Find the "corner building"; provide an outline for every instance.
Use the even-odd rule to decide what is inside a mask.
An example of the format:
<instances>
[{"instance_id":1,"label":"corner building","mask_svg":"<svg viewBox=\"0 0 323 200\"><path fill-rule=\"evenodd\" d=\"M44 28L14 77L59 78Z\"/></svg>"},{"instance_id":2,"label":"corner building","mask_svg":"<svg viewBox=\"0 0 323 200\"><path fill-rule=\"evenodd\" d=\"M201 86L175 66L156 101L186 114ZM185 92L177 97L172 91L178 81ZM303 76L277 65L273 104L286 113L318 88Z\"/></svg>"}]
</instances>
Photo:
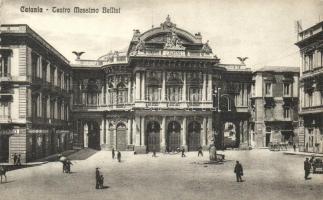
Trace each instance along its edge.
<instances>
[{"instance_id":1,"label":"corner building","mask_svg":"<svg viewBox=\"0 0 323 200\"><path fill-rule=\"evenodd\" d=\"M296 44L300 50L301 63L300 84L300 118L301 116L300 125L300 150L307 152L323 153L323 20L309 28L299 33L299 39Z\"/></svg>"},{"instance_id":2,"label":"corner building","mask_svg":"<svg viewBox=\"0 0 323 200\"><path fill-rule=\"evenodd\" d=\"M189 151L194 151L201 147L205 149L215 141L218 147L228 146L237 147L242 144L248 147L249 117L249 98L252 72L243 65L228 65L220 64L218 59L213 53L208 43L202 43L201 33L193 34L177 27L167 16L166 22L141 34L139 30L135 30L127 52L116 52L107 54L96 60L84 60L78 59L72 64L74 92L73 115L75 129L74 140L80 147L101 148L123 150L133 150L139 153L143 153L151 151L173 151L179 148L184 148ZM220 134L229 127L234 130L231 138Z\"/></svg>"},{"instance_id":3,"label":"corner building","mask_svg":"<svg viewBox=\"0 0 323 200\"><path fill-rule=\"evenodd\" d=\"M72 133L70 119L71 108L72 70L67 59L63 56L35 32L26 25L1 25L0 30L0 162L13 162L13 154L21 155L21 162L28 162L72 148Z\"/></svg>"}]
</instances>

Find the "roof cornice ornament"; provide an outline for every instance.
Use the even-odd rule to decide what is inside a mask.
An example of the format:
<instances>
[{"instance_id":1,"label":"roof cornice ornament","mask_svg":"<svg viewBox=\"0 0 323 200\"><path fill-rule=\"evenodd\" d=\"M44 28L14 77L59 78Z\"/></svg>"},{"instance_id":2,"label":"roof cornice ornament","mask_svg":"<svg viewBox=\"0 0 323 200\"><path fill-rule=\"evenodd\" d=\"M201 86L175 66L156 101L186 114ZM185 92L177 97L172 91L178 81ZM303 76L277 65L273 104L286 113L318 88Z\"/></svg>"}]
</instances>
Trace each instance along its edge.
<instances>
[{"instance_id":1,"label":"roof cornice ornament","mask_svg":"<svg viewBox=\"0 0 323 200\"><path fill-rule=\"evenodd\" d=\"M169 14L166 18L166 21L161 24L161 27L164 31L166 29L170 29L171 31L171 29L176 27L176 24L172 23Z\"/></svg>"},{"instance_id":2,"label":"roof cornice ornament","mask_svg":"<svg viewBox=\"0 0 323 200\"><path fill-rule=\"evenodd\" d=\"M204 44L203 45L202 50L201 48L202 53L208 54L212 54L212 50L210 46L209 45L209 40L206 40L208 41Z\"/></svg>"},{"instance_id":3,"label":"roof cornice ornament","mask_svg":"<svg viewBox=\"0 0 323 200\"><path fill-rule=\"evenodd\" d=\"M172 32L167 35L165 46L164 44L164 49L182 50L185 50L185 47L181 44L184 42L182 42L174 31L170 31Z\"/></svg>"}]
</instances>

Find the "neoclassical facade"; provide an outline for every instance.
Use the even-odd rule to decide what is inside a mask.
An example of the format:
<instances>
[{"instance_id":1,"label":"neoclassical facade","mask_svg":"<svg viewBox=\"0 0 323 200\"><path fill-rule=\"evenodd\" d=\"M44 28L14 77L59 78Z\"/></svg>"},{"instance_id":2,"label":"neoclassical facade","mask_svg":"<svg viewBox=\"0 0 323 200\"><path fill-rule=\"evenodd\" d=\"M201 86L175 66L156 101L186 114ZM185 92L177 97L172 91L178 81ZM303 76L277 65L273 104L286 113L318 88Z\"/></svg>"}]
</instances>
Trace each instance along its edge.
<instances>
[{"instance_id":1,"label":"neoclassical facade","mask_svg":"<svg viewBox=\"0 0 323 200\"><path fill-rule=\"evenodd\" d=\"M215 142L217 146L222 147L226 145L230 147L238 147L240 143L248 144L249 120L250 115L248 107L252 72L242 64L230 65L220 64L219 59L213 53L207 42L203 44L201 33L193 34L177 27L167 16L166 22L141 34L139 30L135 30L127 52L116 52L107 54L96 60L84 60L78 59L72 64L74 92L73 117L75 126L74 141L82 147L101 148L124 150L134 150L139 153L153 151L172 151L178 148L184 148L189 151L194 151L201 147L206 148ZM227 138L220 133L227 132Z\"/></svg>"}]
</instances>

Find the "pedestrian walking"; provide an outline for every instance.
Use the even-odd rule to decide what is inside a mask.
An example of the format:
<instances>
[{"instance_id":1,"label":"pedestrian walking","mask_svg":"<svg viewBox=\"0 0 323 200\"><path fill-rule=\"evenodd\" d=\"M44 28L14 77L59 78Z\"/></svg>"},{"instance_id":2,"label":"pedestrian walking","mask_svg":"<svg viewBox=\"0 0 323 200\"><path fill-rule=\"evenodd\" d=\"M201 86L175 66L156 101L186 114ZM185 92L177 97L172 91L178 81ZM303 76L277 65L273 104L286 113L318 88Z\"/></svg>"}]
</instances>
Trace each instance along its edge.
<instances>
[{"instance_id":1,"label":"pedestrian walking","mask_svg":"<svg viewBox=\"0 0 323 200\"><path fill-rule=\"evenodd\" d=\"M117 156L118 162L121 162L121 155L120 151L118 151Z\"/></svg>"},{"instance_id":2,"label":"pedestrian walking","mask_svg":"<svg viewBox=\"0 0 323 200\"><path fill-rule=\"evenodd\" d=\"M113 147L112 149L112 157L114 160L115 156L115 151Z\"/></svg>"},{"instance_id":3,"label":"pedestrian walking","mask_svg":"<svg viewBox=\"0 0 323 200\"><path fill-rule=\"evenodd\" d=\"M181 151L181 157L186 157L185 152L184 146Z\"/></svg>"},{"instance_id":4,"label":"pedestrian walking","mask_svg":"<svg viewBox=\"0 0 323 200\"><path fill-rule=\"evenodd\" d=\"M235 164L234 172L236 175L236 181L238 182L242 182L242 180L241 176L243 176L243 168L241 164L238 162L240 161L236 161L236 166Z\"/></svg>"},{"instance_id":5,"label":"pedestrian walking","mask_svg":"<svg viewBox=\"0 0 323 200\"><path fill-rule=\"evenodd\" d=\"M201 155L203 158L203 153L201 145L198 150L198 157Z\"/></svg>"},{"instance_id":6,"label":"pedestrian walking","mask_svg":"<svg viewBox=\"0 0 323 200\"><path fill-rule=\"evenodd\" d=\"M104 185L104 178L102 174L101 173L99 180L98 179L99 183L99 189L103 189Z\"/></svg>"},{"instance_id":7,"label":"pedestrian walking","mask_svg":"<svg viewBox=\"0 0 323 200\"><path fill-rule=\"evenodd\" d=\"M311 179L307 176L309 176L311 167L311 163L310 163L308 158L306 158L305 162L304 160L304 164L305 178L304 176L305 180Z\"/></svg>"},{"instance_id":8,"label":"pedestrian walking","mask_svg":"<svg viewBox=\"0 0 323 200\"><path fill-rule=\"evenodd\" d=\"M21 164L21 154L18 154L17 161L17 163L16 164L20 166Z\"/></svg>"},{"instance_id":9,"label":"pedestrian walking","mask_svg":"<svg viewBox=\"0 0 323 200\"><path fill-rule=\"evenodd\" d=\"M17 164L17 160L18 158L16 153L14 153L13 157L14 165L16 165Z\"/></svg>"},{"instance_id":10,"label":"pedestrian walking","mask_svg":"<svg viewBox=\"0 0 323 200\"><path fill-rule=\"evenodd\" d=\"M295 153L296 151L296 144L294 142L293 147Z\"/></svg>"},{"instance_id":11,"label":"pedestrian walking","mask_svg":"<svg viewBox=\"0 0 323 200\"><path fill-rule=\"evenodd\" d=\"M154 147L152 157L156 157L156 149Z\"/></svg>"},{"instance_id":12,"label":"pedestrian walking","mask_svg":"<svg viewBox=\"0 0 323 200\"><path fill-rule=\"evenodd\" d=\"M95 188L98 189L99 189L100 181L100 177L101 175L98 167L97 166L95 173L96 180L96 184Z\"/></svg>"}]
</instances>

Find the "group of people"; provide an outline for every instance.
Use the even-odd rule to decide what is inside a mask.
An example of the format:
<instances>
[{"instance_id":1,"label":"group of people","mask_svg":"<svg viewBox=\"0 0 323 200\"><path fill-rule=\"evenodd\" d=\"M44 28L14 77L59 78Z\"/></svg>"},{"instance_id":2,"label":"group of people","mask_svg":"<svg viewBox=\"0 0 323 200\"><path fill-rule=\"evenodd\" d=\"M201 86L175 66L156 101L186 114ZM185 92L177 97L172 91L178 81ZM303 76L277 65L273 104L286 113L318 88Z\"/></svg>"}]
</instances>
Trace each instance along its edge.
<instances>
[{"instance_id":1,"label":"group of people","mask_svg":"<svg viewBox=\"0 0 323 200\"><path fill-rule=\"evenodd\" d=\"M117 153L117 158L118 162L121 162L121 153L119 150ZM112 150L112 158L115 159L115 151L113 147Z\"/></svg>"},{"instance_id":2,"label":"group of people","mask_svg":"<svg viewBox=\"0 0 323 200\"><path fill-rule=\"evenodd\" d=\"M62 161L63 165L63 173L71 173L71 165L73 165L71 161L67 159L68 160Z\"/></svg>"},{"instance_id":3,"label":"group of people","mask_svg":"<svg viewBox=\"0 0 323 200\"><path fill-rule=\"evenodd\" d=\"M98 167L97 166L95 174L96 180L96 187L94 188L99 189L103 189L104 187L104 178L102 174L100 172Z\"/></svg>"},{"instance_id":4,"label":"group of people","mask_svg":"<svg viewBox=\"0 0 323 200\"><path fill-rule=\"evenodd\" d=\"M12 157L13 157L14 165L18 166L21 165L21 154L18 154L18 156L15 152Z\"/></svg>"},{"instance_id":5,"label":"group of people","mask_svg":"<svg viewBox=\"0 0 323 200\"><path fill-rule=\"evenodd\" d=\"M305 180L308 180L312 178L308 177L310 173L312 167L314 163L315 157L313 156L312 155L311 159L307 158L305 159L304 163L304 167L305 177L304 175ZM313 174L315 172L314 168L313 170Z\"/></svg>"}]
</instances>

